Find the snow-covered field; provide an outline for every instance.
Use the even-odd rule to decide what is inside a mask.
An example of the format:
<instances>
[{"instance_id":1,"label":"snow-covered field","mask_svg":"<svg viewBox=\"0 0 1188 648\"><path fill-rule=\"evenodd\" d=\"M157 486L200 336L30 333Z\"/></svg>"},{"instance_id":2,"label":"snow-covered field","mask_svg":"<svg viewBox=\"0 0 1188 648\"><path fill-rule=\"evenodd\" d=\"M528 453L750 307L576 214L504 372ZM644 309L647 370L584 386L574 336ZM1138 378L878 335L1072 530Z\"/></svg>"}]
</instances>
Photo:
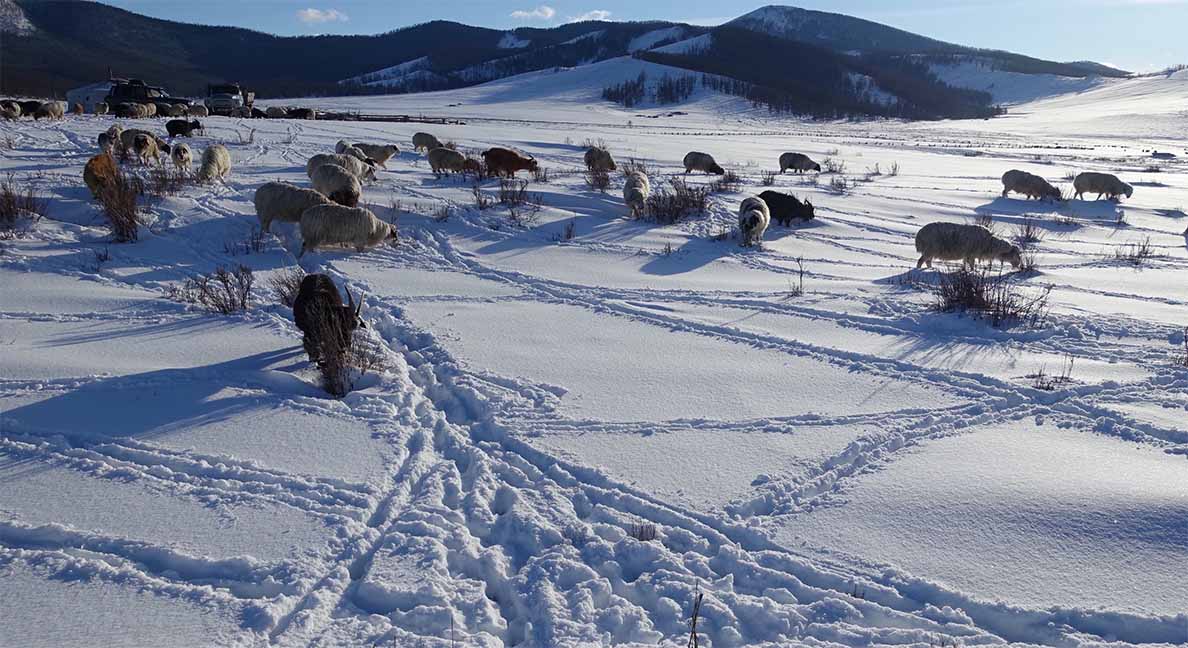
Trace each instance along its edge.
<instances>
[{"instance_id":1,"label":"snow-covered field","mask_svg":"<svg viewBox=\"0 0 1188 648\"><path fill-rule=\"evenodd\" d=\"M447 93L292 102L373 112L452 115L465 125L211 119L197 147L222 140L235 160L229 180L151 202L139 243L112 244L80 173L109 117L0 124L0 171L50 198L49 213L28 236L0 242L0 646L286 645L506 646L685 645L694 592L704 592L700 645L919 645L1188 643L1188 369L1180 365L1187 323L1188 77L1129 79L1019 106L1001 120L933 123L812 123L770 119L736 99L701 92L683 106L624 111L596 100L601 73L634 74L641 61L615 60L565 72L544 72ZM404 150L366 191L365 202L400 226L399 243L362 253L326 249L301 259L301 269L327 273L365 298L366 335L388 364L341 401L327 397L267 279L298 262L299 234L282 223L260 253L230 254L254 227L253 190L275 178L306 185L304 160L340 140L409 143L419 129L472 150L507 144L535 155L550 177L529 187L543 206L532 218L512 219L506 207L476 211L470 182L432 176L422 155ZM1039 325L997 329L966 316L933 312L928 284L950 268L915 272L914 232L930 220L968 222L985 215L1008 237L1028 218L1041 230L1036 271L1009 277L1029 295L1051 288L1049 316ZM607 195L590 189L578 171L587 138L647 164L656 185L678 171L685 151L703 149L744 176L743 192L714 194L709 212L668 227L624 218L619 175ZM788 149L843 160L852 188L842 195L809 178L778 176L773 187L812 198L818 220L770 230L761 250L723 239L738 203ZM1067 173L1113 171L1136 186L1132 200L1051 205L998 196L1008 168L1031 170L1068 189ZM254 306L244 315L217 316L165 299L166 288L191 275L238 262L255 270ZM1156 255L1137 267L1114 259L1115 250L1148 239ZM1071 361L1071 381L1050 391L1035 388L1034 373L1058 374ZM1151 149L1179 155L1149 172ZM654 541L631 538L640 525L655 525Z\"/></svg>"}]
</instances>

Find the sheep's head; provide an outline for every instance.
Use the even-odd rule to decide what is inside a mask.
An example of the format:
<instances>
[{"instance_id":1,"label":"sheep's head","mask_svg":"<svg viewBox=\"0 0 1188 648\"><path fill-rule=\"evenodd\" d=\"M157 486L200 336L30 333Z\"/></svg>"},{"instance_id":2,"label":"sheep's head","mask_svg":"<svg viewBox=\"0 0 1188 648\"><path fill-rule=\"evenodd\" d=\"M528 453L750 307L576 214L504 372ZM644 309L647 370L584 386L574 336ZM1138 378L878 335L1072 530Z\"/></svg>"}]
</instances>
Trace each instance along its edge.
<instances>
[{"instance_id":1,"label":"sheep's head","mask_svg":"<svg viewBox=\"0 0 1188 648\"><path fill-rule=\"evenodd\" d=\"M725 173L722 167L716 163L711 163L708 169L710 173L718 175L722 175Z\"/></svg>"},{"instance_id":2,"label":"sheep's head","mask_svg":"<svg viewBox=\"0 0 1188 648\"><path fill-rule=\"evenodd\" d=\"M1123 191L1128 199L1133 196L1133 188L1130 184L1122 183Z\"/></svg>"},{"instance_id":3,"label":"sheep's head","mask_svg":"<svg viewBox=\"0 0 1188 648\"><path fill-rule=\"evenodd\" d=\"M810 201L806 199L804 202L805 208L804 213L806 219L811 219L815 217L814 207Z\"/></svg>"},{"instance_id":4,"label":"sheep's head","mask_svg":"<svg viewBox=\"0 0 1188 648\"><path fill-rule=\"evenodd\" d=\"M467 158L463 163L463 170L468 172L481 173L481 166L480 162L472 158Z\"/></svg>"},{"instance_id":5,"label":"sheep's head","mask_svg":"<svg viewBox=\"0 0 1188 648\"><path fill-rule=\"evenodd\" d=\"M819 172L823 170L819 163L813 163L812 168L812 170Z\"/></svg>"},{"instance_id":6,"label":"sheep's head","mask_svg":"<svg viewBox=\"0 0 1188 648\"><path fill-rule=\"evenodd\" d=\"M1022 255L1021 250L1017 245L1009 245L1008 249L998 255L998 260L1005 262L1010 263L1013 268L1019 268L1022 264Z\"/></svg>"},{"instance_id":7,"label":"sheep's head","mask_svg":"<svg viewBox=\"0 0 1188 648\"><path fill-rule=\"evenodd\" d=\"M525 169L532 172L536 172L539 169L537 161L533 158L529 158L525 164Z\"/></svg>"},{"instance_id":8,"label":"sheep's head","mask_svg":"<svg viewBox=\"0 0 1188 648\"><path fill-rule=\"evenodd\" d=\"M1048 185L1043 191L1042 197L1045 198L1057 201L1063 200L1062 192L1058 188Z\"/></svg>"}]
</instances>

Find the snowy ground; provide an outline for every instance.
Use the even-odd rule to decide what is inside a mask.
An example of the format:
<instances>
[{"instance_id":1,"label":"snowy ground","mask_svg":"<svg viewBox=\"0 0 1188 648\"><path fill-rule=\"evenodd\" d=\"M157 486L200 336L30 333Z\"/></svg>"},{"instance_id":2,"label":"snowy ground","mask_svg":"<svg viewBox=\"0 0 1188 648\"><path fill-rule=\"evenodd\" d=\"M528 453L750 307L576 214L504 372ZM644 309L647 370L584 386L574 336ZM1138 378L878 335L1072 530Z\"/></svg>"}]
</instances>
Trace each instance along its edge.
<instances>
[{"instance_id":1,"label":"snowy ground","mask_svg":"<svg viewBox=\"0 0 1188 648\"><path fill-rule=\"evenodd\" d=\"M704 94L675 109L619 110L591 99L599 86L585 69L421 96L320 100L325 107L466 117L465 126L209 119L206 139L227 142L235 163L229 181L149 203L153 221L136 244L111 244L80 177L107 117L0 124L0 170L50 196L50 215L28 236L0 244L0 645L685 645L694 590L705 592L701 645L868 645L1188 643L1188 370L1177 365L1187 323L1187 79L1138 79L1021 106L1006 118L983 122L820 124L770 120L734 99ZM389 368L340 401L321 393L288 312L269 291L267 277L297 263L298 235L282 224L263 252L232 256L226 250L254 227L253 189L273 178L305 184L304 160L339 140L409 143L424 128L469 150L509 144L534 154L551 176L530 186L544 206L531 221L513 222L505 207L476 212L469 182L434 178L420 154L404 151L365 193L379 216L399 219L400 243L359 254L331 250L305 256L301 264L366 294L367 331ZM967 222L988 214L1006 236L1027 218L1042 228L1037 271L1010 277L1030 294L1052 287L1050 316L1039 326L999 330L964 316L931 312L926 283L949 269L914 273L913 233L930 220ZM603 140L619 159L641 158L662 183L689 149L705 150L746 178L742 193L713 195L711 212L668 227L623 218L619 176L608 195L588 189L578 169L585 139ZM796 228L773 227L760 251L713 239L786 149L844 160L854 188L842 196L807 178L779 177L775 186L813 199L819 220ZM1066 173L1109 170L1136 184L1132 200L1046 205L998 196L1005 169L1033 170L1067 189ZM254 308L240 316L217 316L164 299L167 286L226 263L246 263L258 274ZM1115 261L1114 250L1148 238L1158 256L1137 267ZM1033 373L1056 373L1072 359L1071 382L1051 392L1034 388ZM1148 173L1152 148L1181 156ZM655 541L629 537L638 524L655 524ZM805 293L795 295L800 257Z\"/></svg>"}]
</instances>

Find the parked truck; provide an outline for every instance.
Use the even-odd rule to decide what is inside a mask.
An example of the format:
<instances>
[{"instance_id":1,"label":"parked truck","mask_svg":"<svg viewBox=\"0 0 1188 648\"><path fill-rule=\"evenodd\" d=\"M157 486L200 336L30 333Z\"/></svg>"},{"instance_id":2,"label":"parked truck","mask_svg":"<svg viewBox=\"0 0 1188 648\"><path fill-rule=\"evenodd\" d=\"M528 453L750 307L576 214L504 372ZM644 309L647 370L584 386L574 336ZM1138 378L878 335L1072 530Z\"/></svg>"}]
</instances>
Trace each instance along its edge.
<instances>
[{"instance_id":1,"label":"parked truck","mask_svg":"<svg viewBox=\"0 0 1188 648\"><path fill-rule=\"evenodd\" d=\"M248 90L237 83L209 84L205 104L210 113L214 115L235 116L249 116L252 108L255 96L254 92Z\"/></svg>"},{"instance_id":2,"label":"parked truck","mask_svg":"<svg viewBox=\"0 0 1188 648\"><path fill-rule=\"evenodd\" d=\"M111 79L111 88L104 101L112 107L122 103L156 104L160 114L168 114L168 110L163 108L179 105L188 108L191 104L191 100L177 97L171 97L165 89L161 87L148 85L141 79Z\"/></svg>"}]
</instances>

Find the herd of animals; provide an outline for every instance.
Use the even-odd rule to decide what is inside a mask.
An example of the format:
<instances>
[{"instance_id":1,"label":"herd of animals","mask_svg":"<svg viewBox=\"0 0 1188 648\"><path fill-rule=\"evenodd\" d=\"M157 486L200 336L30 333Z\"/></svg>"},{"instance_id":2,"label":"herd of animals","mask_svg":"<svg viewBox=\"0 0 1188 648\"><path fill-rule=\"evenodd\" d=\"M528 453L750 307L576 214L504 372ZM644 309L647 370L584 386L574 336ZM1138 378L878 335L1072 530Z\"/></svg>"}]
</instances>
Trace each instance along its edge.
<instances>
[{"instance_id":1,"label":"herd of animals","mask_svg":"<svg viewBox=\"0 0 1188 648\"><path fill-rule=\"evenodd\" d=\"M400 152L398 145L339 141L333 153L316 154L307 161L306 170L312 189L284 182L267 182L255 191L254 204L262 230L268 232L274 221L297 223L303 241L300 255L322 246L350 246L360 251L396 237L396 228L358 205L363 185ZM101 152L89 160L84 169L84 182L98 199L119 175L117 159L134 159L141 164L162 163L161 156L166 154L180 173L191 174L200 182L213 182L231 172L231 156L223 144L210 144L198 157L191 145L177 140L204 132L199 120L172 119L164 123L167 139L150 131L113 125L96 139ZM357 304L349 293L345 306L330 277L315 274L304 277L294 309L295 321L305 336L305 347L315 361L326 347L349 345L350 332L361 325L362 297ZM1020 248L980 225L933 222L922 227L915 236L915 247L920 256L916 267L931 267L934 260L960 261L972 268L978 261L1003 262L1018 268L1023 264ZM517 171L538 171L537 160L507 148L495 147L481 153L482 162L447 146L430 133L418 132L412 137L414 151L424 152L433 174L486 172L499 177L513 177ZM769 190L744 198L737 209L741 246L759 245L773 219L782 226L815 218L813 203L790 194ZM1013 192L1038 200L1064 200L1062 192L1040 176L1012 169L1002 176L1003 198ZM1133 196L1133 187L1110 174L1086 172L1074 177L1074 197L1097 193L1098 200ZM626 170L622 196L629 214L638 218L645 213L653 185L644 171ZM0 99L0 116L9 117L32 114L36 118L62 119L65 106L59 102L21 102ZM725 174L725 170L708 153L691 151L682 158L685 173ZM780 173L821 172L822 166L803 153L786 152L778 158ZM615 159L606 148L594 146L585 151L584 162L589 171L616 171ZM196 173L191 169L194 159L200 160Z\"/></svg>"}]
</instances>

